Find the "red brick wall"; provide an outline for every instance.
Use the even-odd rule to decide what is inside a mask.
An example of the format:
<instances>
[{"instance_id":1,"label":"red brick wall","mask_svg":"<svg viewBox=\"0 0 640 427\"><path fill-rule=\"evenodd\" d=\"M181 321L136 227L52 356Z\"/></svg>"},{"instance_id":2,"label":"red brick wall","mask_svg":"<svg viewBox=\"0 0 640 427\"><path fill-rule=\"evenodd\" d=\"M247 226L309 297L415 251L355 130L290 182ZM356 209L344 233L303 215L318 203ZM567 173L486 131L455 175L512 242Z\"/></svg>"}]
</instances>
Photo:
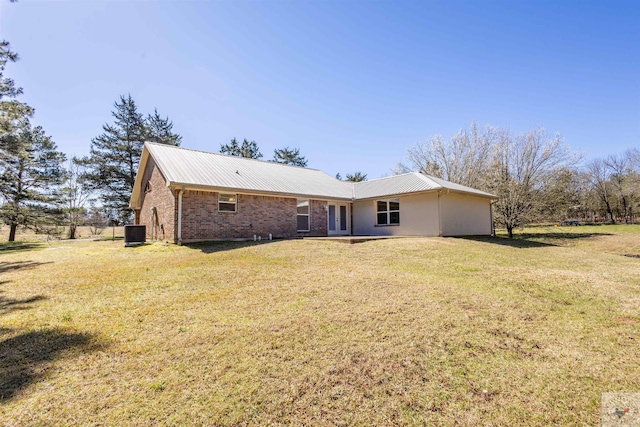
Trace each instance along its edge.
<instances>
[{"instance_id":1,"label":"red brick wall","mask_svg":"<svg viewBox=\"0 0 640 427\"><path fill-rule=\"evenodd\" d=\"M218 212L218 193L214 192L190 191L185 191L182 198L182 241L247 238L252 239L254 234L260 236L265 240L270 232L274 238L292 238L306 236L327 236L326 211L324 207L327 202L311 200L311 232L297 233L297 198L292 198L248 195L238 194L237 212Z\"/></svg>"},{"instance_id":2,"label":"red brick wall","mask_svg":"<svg viewBox=\"0 0 640 427\"><path fill-rule=\"evenodd\" d=\"M252 239L255 234L267 239L270 232L274 238L291 238L307 236L327 236L327 214L325 201L310 200L310 216L311 232L297 232L297 198L292 198L248 195L238 194L237 212L218 212L218 192L184 191L182 199L182 241L190 241L224 239ZM146 225L147 239L177 242L177 190L167 189L165 180L152 158L149 158L142 182L141 207L138 213L139 224ZM154 221L152 207L156 208L157 216ZM147 183L150 183L150 191L144 192Z\"/></svg>"},{"instance_id":3,"label":"red brick wall","mask_svg":"<svg viewBox=\"0 0 640 427\"><path fill-rule=\"evenodd\" d=\"M310 216L311 214L310 223L311 223L310 227L311 231L307 233L298 233L299 235L308 236L327 236L327 228L328 222L326 205L327 207L327 202L318 200L310 200Z\"/></svg>"},{"instance_id":4,"label":"red brick wall","mask_svg":"<svg viewBox=\"0 0 640 427\"><path fill-rule=\"evenodd\" d=\"M166 183L164 178L157 167L153 159L149 158L144 174L142 182L141 200L141 208L139 212L139 224L146 225L147 240L151 240L176 241L176 237L177 231L174 226L177 215L177 203L176 198L172 190L166 187ZM152 207L156 207L157 217L154 222L152 211ZM150 183L150 190L145 192L146 183Z\"/></svg>"}]
</instances>

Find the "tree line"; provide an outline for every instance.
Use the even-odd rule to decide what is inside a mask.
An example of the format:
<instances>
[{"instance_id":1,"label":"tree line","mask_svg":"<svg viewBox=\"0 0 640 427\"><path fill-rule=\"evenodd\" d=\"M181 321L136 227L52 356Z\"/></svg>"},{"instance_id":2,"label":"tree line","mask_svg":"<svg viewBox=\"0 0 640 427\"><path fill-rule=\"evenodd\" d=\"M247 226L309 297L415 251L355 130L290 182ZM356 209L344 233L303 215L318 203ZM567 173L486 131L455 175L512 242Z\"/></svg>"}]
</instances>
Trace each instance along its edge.
<instances>
[{"instance_id":1,"label":"tree line","mask_svg":"<svg viewBox=\"0 0 640 427\"><path fill-rule=\"evenodd\" d=\"M404 162L397 164L394 173L402 173L415 170L456 183L482 190L498 196L493 209L495 223L506 228L508 235L512 238L514 228L535 222L575 219L590 222L635 223L640 205L640 147L583 164L582 156L571 151L559 133L551 134L539 126L521 134L513 134L509 129L491 126L481 129L473 122L469 129L462 129L447 141L439 135L408 148Z\"/></svg>"},{"instance_id":2,"label":"tree line","mask_svg":"<svg viewBox=\"0 0 640 427\"><path fill-rule=\"evenodd\" d=\"M143 147L145 141L179 146L183 137L173 131L173 123L154 109L153 114L142 114L131 96L122 96L114 104L113 121L103 125L101 134L91 139L89 156L68 159L42 127L33 125L34 108L18 100L24 91L3 73L7 65L20 59L6 40L0 43L0 220L9 226L9 240L14 241L17 227L27 227L37 232L52 233L67 225L70 238L75 238L77 226L87 222L97 227L107 220L120 224L130 221L132 216L129 203ZM640 203L640 152L638 148L580 165L580 157L570 151L559 134L551 134L538 127L517 136L504 128L488 126L482 130L473 122L468 130L463 129L447 141L438 135L408 149L405 161L395 167L396 174L416 170L457 183L489 192L498 196L493 209L495 222L505 227L511 237L515 228L532 222L575 218L583 220L634 223ZM264 158L256 142L233 138L229 143L220 145L219 153L256 159ZM306 168L308 162L298 148L286 147L274 150L272 162ZM367 174L358 171L346 174L346 181L360 182L367 179ZM343 180L339 172L335 178Z\"/></svg>"},{"instance_id":3,"label":"tree line","mask_svg":"<svg viewBox=\"0 0 640 427\"><path fill-rule=\"evenodd\" d=\"M0 219L9 226L9 241L14 241L17 227L29 228L41 233L54 233L63 224L69 225L69 238L75 238L76 227L87 218L106 217L115 222L127 222L131 215L128 205L144 142L148 141L179 146L182 137L172 131L173 123L166 117L162 117L157 110L145 116L139 112L132 96L122 97L114 105L113 117L115 122L103 125L103 133L92 139L88 156L68 159L42 127L33 125L34 108L18 100L23 91L12 79L5 76L6 65L19 59L18 54L12 51L9 42L1 41L0 49ZM94 207L90 210L86 209L88 204Z\"/></svg>"}]
</instances>

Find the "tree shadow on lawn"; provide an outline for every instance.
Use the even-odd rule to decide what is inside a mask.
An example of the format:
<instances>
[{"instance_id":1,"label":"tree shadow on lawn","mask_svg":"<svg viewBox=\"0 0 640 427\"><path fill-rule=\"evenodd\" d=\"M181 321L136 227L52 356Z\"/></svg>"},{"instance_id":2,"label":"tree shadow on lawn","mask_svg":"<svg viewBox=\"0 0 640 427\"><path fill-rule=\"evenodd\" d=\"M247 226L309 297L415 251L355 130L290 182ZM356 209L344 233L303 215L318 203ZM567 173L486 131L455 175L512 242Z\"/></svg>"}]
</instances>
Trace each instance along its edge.
<instances>
[{"instance_id":1,"label":"tree shadow on lawn","mask_svg":"<svg viewBox=\"0 0 640 427\"><path fill-rule=\"evenodd\" d=\"M45 375L50 367L50 363L57 359L70 355L71 350L93 350L100 346L90 346L92 335L84 333L73 333L58 329L25 332L0 342L0 404L7 402L18 394L23 389L36 382Z\"/></svg>"},{"instance_id":2,"label":"tree shadow on lawn","mask_svg":"<svg viewBox=\"0 0 640 427\"><path fill-rule=\"evenodd\" d=\"M29 304L47 299L47 297L40 295L33 296L25 299L14 299L5 297L0 294L0 316L7 314L14 311L22 310L26 310L32 308Z\"/></svg>"},{"instance_id":3,"label":"tree shadow on lawn","mask_svg":"<svg viewBox=\"0 0 640 427\"><path fill-rule=\"evenodd\" d=\"M558 246L563 246L563 242L580 239L584 239L601 236L611 236L611 233L561 233L550 232L546 233L529 233L515 234L513 238L503 237L472 236L460 237L464 239L518 248L536 248Z\"/></svg>"},{"instance_id":4,"label":"tree shadow on lawn","mask_svg":"<svg viewBox=\"0 0 640 427\"><path fill-rule=\"evenodd\" d=\"M16 261L14 262L0 262L0 274L15 270L28 269L37 267L41 265L52 264L54 261L44 262L22 261Z\"/></svg>"},{"instance_id":5,"label":"tree shadow on lawn","mask_svg":"<svg viewBox=\"0 0 640 427\"><path fill-rule=\"evenodd\" d=\"M41 243L25 242L5 242L0 244L0 253L5 252L23 251L34 250L41 250L46 247Z\"/></svg>"},{"instance_id":6,"label":"tree shadow on lawn","mask_svg":"<svg viewBox=\"0 0 640 427\"><path fill-rule=\"evenodd\" d=\"M199 250L206 254L224 251L228 251L267 244L276 242L278 240L270 240L254 241L224 241L206 242L190 243L182 245L192 249Z\"/></svg>"}]
</instances>

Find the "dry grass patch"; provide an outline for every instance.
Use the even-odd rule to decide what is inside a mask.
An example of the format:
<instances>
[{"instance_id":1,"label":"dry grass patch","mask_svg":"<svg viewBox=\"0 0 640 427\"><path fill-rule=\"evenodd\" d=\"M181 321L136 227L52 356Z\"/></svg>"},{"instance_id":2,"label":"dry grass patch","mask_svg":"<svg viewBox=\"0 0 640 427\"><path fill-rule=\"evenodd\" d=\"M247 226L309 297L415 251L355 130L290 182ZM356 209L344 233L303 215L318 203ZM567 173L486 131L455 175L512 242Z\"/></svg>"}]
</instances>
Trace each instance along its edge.
<instances>
[{"instance_id":1,"label":"dry grass patch","mask_svg":"<svg viewBox=\"0 0 640 427\"><path fill-rule=\"evenodd\" d=\"M575 227L582 236L566 236L567 229L527 229L526 239L452 239L436 238L383 240L350 245L324 241L280 241L269 243L225 243L179 247L162 243L124 249L121 242L63 242L18 250L0 251L0 395L0 420L9 425L513 425L588 425L599 424L601 392L637 392L640 364L638 322L640 318L640 260L618 255L621 242L630 249L640 246L640 228ZM14 380L19 373L29 380Z\"/></svg>"}]
</instances>

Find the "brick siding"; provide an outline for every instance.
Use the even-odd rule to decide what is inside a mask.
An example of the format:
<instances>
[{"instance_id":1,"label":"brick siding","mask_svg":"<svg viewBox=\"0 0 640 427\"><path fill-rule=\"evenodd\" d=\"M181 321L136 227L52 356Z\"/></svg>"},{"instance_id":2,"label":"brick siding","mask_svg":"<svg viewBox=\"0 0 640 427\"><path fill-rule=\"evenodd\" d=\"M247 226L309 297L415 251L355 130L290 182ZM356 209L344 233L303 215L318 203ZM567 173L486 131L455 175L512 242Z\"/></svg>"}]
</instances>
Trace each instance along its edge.
<instances>
[{"instance_id":1,"label":"brick siding","mask_svg":"<svg viewBox=\"0 0 640 427\"><path fill-rule=\"evenodd\" d=\"M261 236L264 240L271 233L274 238L292 238L306 236L327 236L327 216L325 208L326 201L311 200L311 232L297 232L297 198L291 198L238 194L237 205L237 212L218 212L218 193L214 192L194 191L185 191L182 198L182 241L189 241L227 239L252 239L254 235Z\"/></svg>"},{"instance_id":2,"label":"brick siding","mask_svg":"<svg viewBox=\"0 0 640 427\"><path fill-rule=\"evenodd\" d=\"M186 242L192 241L238 239L252 239L254 234L266 239L270 233L276 238L292 238L308 236L327 236L327 201L310 200L310 232L297 232L297 199L289 197L276 197L238 194L237 212L218 212L218 192L192 191L186 190L182 197L182 240ZM177 243L177 197L178 191L167 188L165 179L151 157L144 172L141 193L141 209L136 212L136 223L146 226L147 240L159 240ZM152 210L155 206L156 212L155 218ZM149 188L145 191L148 182Z\"/></svg>"},{"instance_id":3,"label":"brick siding","mask_svg":"<svg viewBox=\"0 0 640 427\"><path fill-rule=\"evenodd\" d=\"M306 233L298 233L298 235L305 236L322 237L327 236L328 231L327 228L328 224L327 209L327 202L318 200L310 200L310 232Z\"/></svg>"},{"instance_id":4,"label":"brick siding","mask_svg":"<svg viewBox=\"0 0 640 427\"><path fill-rule=\"evenodd\" d=\"M177 237L177 231L174 226L177 216L177 202L174 192L166 186L166 181L157 167L153 159L149 158L144 174L142 182L141 197L141 208L136 216L138 224L146 225L147 240L158 240L174 242ZM152 208L156 207L157 217L153 218ZM150 187L148 191L144 191L148 183Z\"/></svg>"}]
</instances>

